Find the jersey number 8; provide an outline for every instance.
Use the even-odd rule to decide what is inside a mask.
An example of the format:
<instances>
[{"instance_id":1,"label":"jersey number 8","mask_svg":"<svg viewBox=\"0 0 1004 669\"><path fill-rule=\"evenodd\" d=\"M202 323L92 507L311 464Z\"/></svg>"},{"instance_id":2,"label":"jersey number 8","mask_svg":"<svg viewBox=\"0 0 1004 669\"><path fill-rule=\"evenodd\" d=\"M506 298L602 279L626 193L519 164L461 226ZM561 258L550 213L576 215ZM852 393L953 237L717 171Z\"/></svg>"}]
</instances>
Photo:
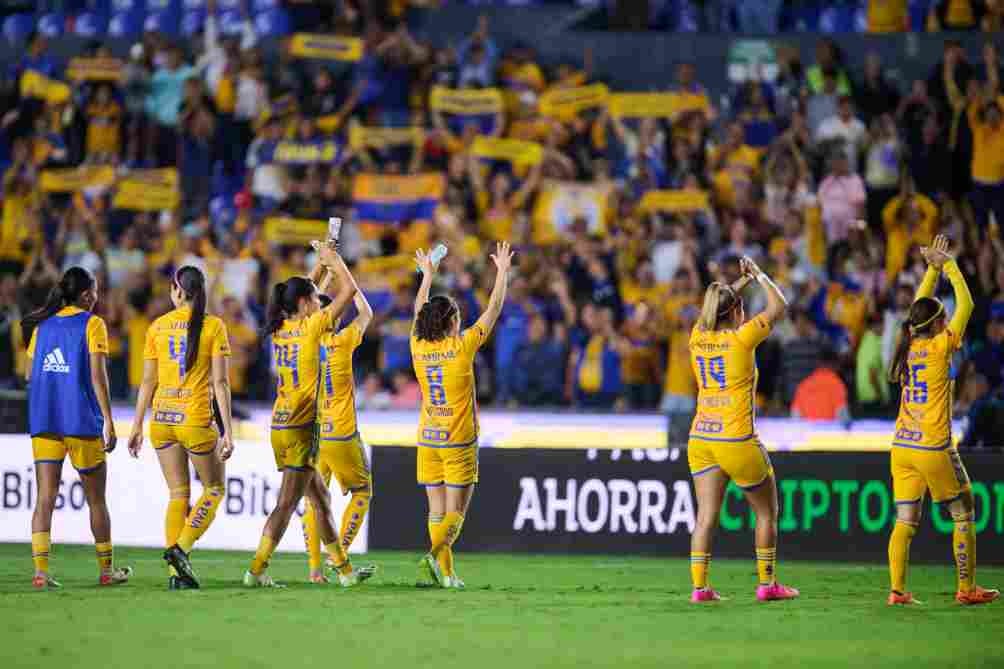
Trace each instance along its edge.
<instances>
[{"instance_id":1,"label":"jersey number 8","mask_svg":"<svg viewBox=\"0 0 1004 669\"><path fill-rule=\"evenodd\" d=\"M438 366L431 366L426 369L426 374L429 390L429 401L434 406L442 406L447 403L445 389L443 385L443 367Z\"/></svg>"}]
</instances>

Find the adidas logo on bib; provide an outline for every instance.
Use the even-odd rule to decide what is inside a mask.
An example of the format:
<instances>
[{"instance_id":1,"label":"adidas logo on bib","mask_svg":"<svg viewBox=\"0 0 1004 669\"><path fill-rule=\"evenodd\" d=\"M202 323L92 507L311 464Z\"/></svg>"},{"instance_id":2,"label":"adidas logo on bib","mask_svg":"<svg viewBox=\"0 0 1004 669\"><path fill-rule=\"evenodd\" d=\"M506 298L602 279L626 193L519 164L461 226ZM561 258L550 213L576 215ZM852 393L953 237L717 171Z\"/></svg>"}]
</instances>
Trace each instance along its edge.
<instances>
[{"instance_id":1,"label":"adidas logo on bib","mask_svg":"<svg viewBox=\"0 0 1004 669\"><path fill-rule=\"evenodd\" d=\"M66 374L70 373L70 368L66 361L60 348L57 347L45 356L43 364L43 372L50 372Z\"/></svg>"}]
</instances>

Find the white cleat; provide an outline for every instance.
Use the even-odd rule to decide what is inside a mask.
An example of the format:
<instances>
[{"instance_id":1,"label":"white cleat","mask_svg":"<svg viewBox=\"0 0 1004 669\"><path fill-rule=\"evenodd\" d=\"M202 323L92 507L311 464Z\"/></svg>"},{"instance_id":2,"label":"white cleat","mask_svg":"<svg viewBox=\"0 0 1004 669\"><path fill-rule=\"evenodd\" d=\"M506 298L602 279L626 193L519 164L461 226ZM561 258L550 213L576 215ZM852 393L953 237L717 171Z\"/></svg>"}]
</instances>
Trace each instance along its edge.
<instances>
[{"instance_id":1,"label":"white cleat","mask_svg":"<svg viewBox=\"0 0 1004 669\"><path fill-rule=\"evenodd\" d=\"M254 574L247 570L243 579L243 586L253 588L285 588L286 586L275 582L265 571L258 575Z\"/></svg>"},{"instance_id":2,"label":"white cleat","mask_svg":"<svg viewBox=\"0 0 1004 669\"><path fill-rule=\"evenodd\" d=\"M456 574L444 577L445 583L443 587L449 589L456 589L461 590L465 589L465 584Z\"/></svg>"},{"instance_id":3,"label":"white cleat","mask_svg":"<svg viewBox=\"0 0 1004 669\"><path fill-rule=\"evenodd\" d=\"M448 587L446 584L446 577L443 573L435 557L431 554L426 554L420 562L420 567L430 579L434 585L443 588Z\"/></svg>"},{"instance_id":4,"label":"white cleat","mask_svg":"<svg viewBox=\"0 0 1004 669\"><path fill-rule=\"evenodd\" d=\"M349 574L345 575L339 573L337 577L339 585L344 588L349 588L360 584L368 580L376 573L377 569L375 565L368 565L356 568Z\"/></svg>"}]
</instances>

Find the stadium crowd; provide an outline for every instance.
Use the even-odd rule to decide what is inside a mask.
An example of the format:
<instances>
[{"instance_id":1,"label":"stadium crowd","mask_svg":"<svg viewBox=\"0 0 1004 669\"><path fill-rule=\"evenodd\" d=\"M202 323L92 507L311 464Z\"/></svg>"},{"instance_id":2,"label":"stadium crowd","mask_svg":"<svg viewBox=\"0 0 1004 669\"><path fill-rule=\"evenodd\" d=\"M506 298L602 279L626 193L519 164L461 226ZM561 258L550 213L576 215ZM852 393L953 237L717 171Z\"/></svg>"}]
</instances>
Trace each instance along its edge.
<instances>
[{"instance_id":1,"label":"stadium crowd","mask_svg":"<svg viewBox=\"0 0 1004 669\"><path fill-rule=\"evenodd\" d=\"M749 81L732 92L728 111L717 109L689 63L681 62L663 87L683 104L667 113L663 98L636 98L639 109L588 92L595 79L588 48L579 63L542 63L528 44L502 47L484 17L457 48L437 49L413 37L394 2L382 12L359 12L349 2L311 28L362 46L357 58L324 60L285 37L274 56L263 47L250 20L223 32L210 3L204 31L187 44L147 31L113 77L76 78L50 54L45 37L34 33L6 76L2 106L3 207L0 222L0 385L17 388L24 374L18 319L42 301L63 268L88 267L101 278L100 313L109 325L113 395L125 399L141 383L144 333L152 320L169 309L168 287L174 269L190 263L204 269L211 281L212 309L226 321L233 349L232 384L237 397L264 401L271 389L266 342L259 335L270 284L308 271L313 259L300 224L340 214L347 222L341 245L377 314L358 356L358 403L365 408L414 408L420 401L407 346L416 278L413 252L442 241L450 247L442 277L462 297L465 319L481 310L494 277L487 255L496 238L514 241L518 268L498 328L477 369L481 400L508 407L570 406L599 410L658 410L688 422L697 388L686 348L704 286L713 278L738 279L740 255L749 255L777 279L792 304L790 316L758 351L761 412L822 420L893 416L897 391L885 378L901 322L925 267L917 249L939 232L950 235L978 305L957 366L956 414L987 428L1004 413L1004 151L998 52L991 43L974 59L950 39L930 76L900 89L873 56L861 72L848 70L835 43L822 38L812 63L782 51L776 81ZM414 197L432 197L433 208L388 218L373 193L424 182L417 175L443 175ZM163 181L130 197L97 176L110 168L116 181L175 167L180 199L157 208ZM59 185L59 168L89 168L84 185ZM748 314L762 307L752 287L745 294ZM111 55L96 42L84 56L100 59ZM50 93L60 81L70 82L68 96ZM559 105L561 91L584 104Z\"/></svg>"}]
</instances>

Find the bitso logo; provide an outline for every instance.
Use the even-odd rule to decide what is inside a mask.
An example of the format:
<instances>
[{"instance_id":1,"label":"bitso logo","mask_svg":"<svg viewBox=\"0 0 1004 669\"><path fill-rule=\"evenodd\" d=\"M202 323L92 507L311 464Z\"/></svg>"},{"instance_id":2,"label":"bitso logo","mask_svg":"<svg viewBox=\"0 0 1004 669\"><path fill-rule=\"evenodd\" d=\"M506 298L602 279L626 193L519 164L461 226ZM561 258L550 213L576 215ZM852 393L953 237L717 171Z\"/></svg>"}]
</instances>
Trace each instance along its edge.
<instances>
[{"instance_id":1,"label":"bitso logo","mask_svg":"<svg viewBox=\"0 0 1004 669\"><path fill-rule=\"evenodd\" d=\"M45 356L43 366L43 372L50 372L66 374L70 373L70 368L66 361L60 348L57 347Z\"/></svg>"}]
</instances>

